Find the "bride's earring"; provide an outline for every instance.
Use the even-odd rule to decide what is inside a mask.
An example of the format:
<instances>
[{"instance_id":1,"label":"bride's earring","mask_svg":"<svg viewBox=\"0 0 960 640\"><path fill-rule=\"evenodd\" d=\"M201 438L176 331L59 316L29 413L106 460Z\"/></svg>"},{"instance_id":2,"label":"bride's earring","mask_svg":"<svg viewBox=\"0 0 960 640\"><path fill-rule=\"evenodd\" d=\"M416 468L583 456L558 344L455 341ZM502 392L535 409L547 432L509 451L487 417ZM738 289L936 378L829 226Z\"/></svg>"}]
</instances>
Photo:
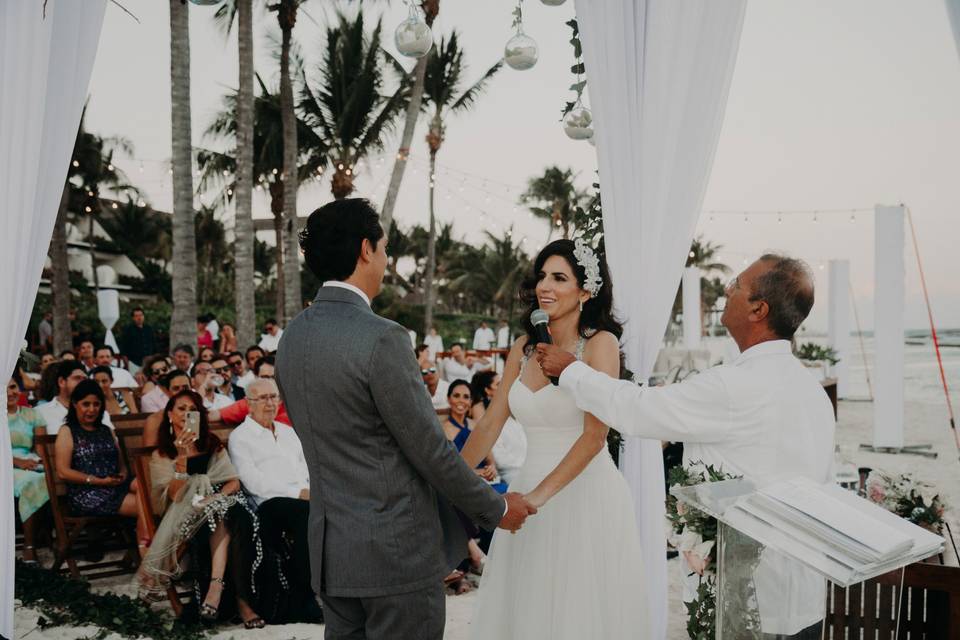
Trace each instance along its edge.
<instances>
[{"instance_id":1,"label":"bride's earring","mask_svg":"<svg viewBox=\"0 0 960 640\"><path fill-rule=\"evenodd\" d=\"M583 310L583 302L584 301L580 300L579 305L579 310L582 314Z\"/></svg>"}]
</instances>

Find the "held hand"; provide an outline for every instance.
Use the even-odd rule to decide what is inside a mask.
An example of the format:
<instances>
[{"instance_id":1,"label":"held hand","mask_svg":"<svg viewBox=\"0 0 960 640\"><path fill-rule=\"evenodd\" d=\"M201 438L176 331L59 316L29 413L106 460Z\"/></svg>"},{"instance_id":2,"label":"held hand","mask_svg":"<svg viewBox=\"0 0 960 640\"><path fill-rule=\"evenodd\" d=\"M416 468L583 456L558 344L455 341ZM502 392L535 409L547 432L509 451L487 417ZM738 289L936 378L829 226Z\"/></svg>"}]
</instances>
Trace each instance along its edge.
<instances>
[{"instance_id":1,"label":"held hand","mask_svg":"<svg viewBox=\"0 0 960 640\"><path fill-rule=\"evenodd\" d=\"M486 466L479 468L475 470L478 475L486 481L491 482L496 479L497 473L496 468L492 465L486 465Z\"/></svg>"},{"instance_id":2,"label":"held hand","mask_svg":"<svg viewBox=\"0 0 960 640\"><path fill-rule=\"evenodd\" d=\"M574 355L554 345L540 343L536 346L537 356L537 360L544 375L548 377L559 377L567 366L577 361Z\"/></svg>"},{"instance_id":3,"label":"held hand","mask_svg":"<svg viewBox=\"0 0 960 640\"><path fill-rule=\"evenodd\" d=\"M35 470L39 464L36 460L31 459L27 458L22 459L18 458L14 458L14 467L23 470Z\"/></svg>"},{"instance_id":4,"label":"held hand","mask_svg":"<svg viewBox=\"0 0 960 640\"><path fill-rule=\"evenodd\" d=\"M174 444L178 452L182 455L189 453L191 445L196 442L199 436L195 432L183 430L179 437L175 439Z\"/></svg>"},{"instance_id":5,"label":"held hand","mask_svg":"<svg viewBox=\"0 0 960 640\"><path fill-rule=\"evenodd\" d=\"M302 500L310 500L309 489L302 489L299 494L298 498Z\"/></svg>"},{"instance_id":6,"label":"held hand","mask_svg":"<svg viewBox=\"0 0 960 640\"><path fill-rule=\"evenodd\" d=\"M507 513L503 517L498 527L514 532L520 529L528 516L537 513L537 508L528 502L521 494L514 492L509 492L505 496L508 507Z\"/></svg>"}]
</instances>

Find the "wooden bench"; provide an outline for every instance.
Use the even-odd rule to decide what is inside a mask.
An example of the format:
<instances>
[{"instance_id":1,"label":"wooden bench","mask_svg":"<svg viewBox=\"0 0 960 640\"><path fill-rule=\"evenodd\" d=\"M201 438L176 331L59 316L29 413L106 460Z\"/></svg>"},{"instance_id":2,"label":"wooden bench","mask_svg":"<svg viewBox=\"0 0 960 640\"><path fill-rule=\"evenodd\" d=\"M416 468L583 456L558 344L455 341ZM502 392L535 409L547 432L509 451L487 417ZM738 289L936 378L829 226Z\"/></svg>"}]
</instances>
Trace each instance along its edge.
<instances>
[{"instance_id":1,"label":"wooden bench","mask_svg":"<svg viewBox=\"0 0 960 640\"><path fill-rule=\"evenodd\" d=\"M894 640L899 625L900 640L954 640L960 637L960 568L926 563L917 563L906 566L902 575L904 594L900 599L901 571L896 570L847 588L832 585L827 595L826 638L836 640L865 638L871 640ZM898 600L900 604L899 624L897 618Z\"/></svg>"}]
</instances>

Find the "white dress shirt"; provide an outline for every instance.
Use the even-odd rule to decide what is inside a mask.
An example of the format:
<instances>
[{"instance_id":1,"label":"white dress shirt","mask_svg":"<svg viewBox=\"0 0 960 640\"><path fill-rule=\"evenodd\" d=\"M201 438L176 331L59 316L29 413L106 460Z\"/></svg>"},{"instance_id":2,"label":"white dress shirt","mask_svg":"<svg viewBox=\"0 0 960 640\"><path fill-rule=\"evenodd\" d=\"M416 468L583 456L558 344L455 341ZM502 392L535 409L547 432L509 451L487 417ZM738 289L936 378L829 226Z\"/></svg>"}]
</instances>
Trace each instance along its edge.
<instances>
[{"instance_id":1,"label":"white dress shirt","mask_svg":"<svg viewBox=\"0 0 960 640\"><path fill-rule=\"evenodd\" d=\"M208 399L204 394L203 399L203 403L206 410L209 411L219 410L227 406L231 405L235 402L233 399L218 392L214 392L212 400Z\"/></svg>"},{"instance_id":2,"label":"white dress shirt","mask_svg":"<svg viewBox=\"0 0 960 640\"><path fill-rule=\"evenodd\" d=\"M436 362L437 354L443 351L443 338L438 334L436 335L427 335L424 339L424 343L428 349L429 358L431 362Z\"/></svg>"},{"instance_id":3,"label":"white dress shirt","mask_svg":"<svg viewBox=\"0 0 960 640\"><path fill-rule=\"evenodd\" d=\"M140 386L130 372L125 369L119 367L111 366L112 375L113 381L111 385L111 389L119 389L128 388L133 389Z\"/></svg>"},{"instance_id":4,"label":"white dress shirt","mask_svg":"<svg viewBox=\"0 0 960 640\"><path fill-rule=\"evenodd\" d=\"M477 350L489 350L496 340L496 337L492 329L488 327L484 328L481 327L476 330L473 342L473 348Z\"/></svg>"},{"instance_id":5,"label":"white dress shirt","mask_svg":"<svg viewBox=\"0 0 960 640\"><path fill-rule=\"evenodd\" d=\"M832 482L835 420L831 404L819 381L793 356L788 340L762 342L744 351L731 364L714 367L677 384L661 387L640 387L628 381L615 380L579 362L569 365L560 376L559 386L571 392L578 406L625 435L684 442L683 464L699 461L721 467L727 473L744 476L761 485L796 473L819 483ZM766 633L794 634L820 619L825 593L824 579L796 564L785 568L783 558L762 559L756 572L757 594Z\"/></svg>"},{"instance_id":6,"label":"white dress shirt","mask_svg":"<svg viewBox=\"0 0 960 640\"><path fill-rule=\"evenodd\" d=\"M462 379L468 382L470 382L474 373L479 370L476 365L469 367L465 364L462 364L452 358L448 358L444 360L444 379L448 382L452 382L458 379Z\"/></svg>"},{"instance_id":7,"label":"white dress shirt","mask_svg":"<svg viewBox=\"0 0 960 640\"><path fill-rule=\"evenodd\" d=\"M220 326L218 322L214 319L209 322L206 326L206 330L210 333L213 341L216 342L219 338Z\"/></svg>"},{"instance_id":8,"label":"white dress shirt","mask_svg":"<svg viewBox=\"0 0 960 640\"><path fill-rule=\"evenodd\" d=\"M248 369L243 375L238 378L236 384L245 390L249 384L251 382L256 379L253 371Z\"/></svg>"},{"instance_id":9,"label":"white dress shirt","mask_svg":"<svg viewBox=\"0 0 960 640\"><path fill-rule=\"evenodd\" d=\"M277 497L298 498L302 490L309 489L309 474L301 444L293 428L275 420L273 432L256 422L251 415L230 434L228 442L229 455L238 473L239 478L244 487L258 506L265 501Z\"/></svg>"},{"instance_id":10,"label":"white dress shirt","mask_svg":"<svg viewBox=\"0 0 960 640\"><path fill-rule=\"evenodd\" d=\"M53 400L42 405L38 405L35 409L45 422L48 435L56 435L60 428L65 423L68 413L68 408L62 404L56 396ZM113 430L114 428L110 416L104 411L103 418L103 423Z\"/></svg>"},{"instance_id":11,"label":"white dress shirt","mask_svg":"<svg viewBox=\"0 0 960 640\"><path fill-rule=\"evenodd\" d=\"M435 392L431 399L434 409L444 409L449 408L447 393L449 386L449 382L439 378Z\"/></svg>"},{"instance_id":12,"label":"white dress shirt","mask_svg":"<svg viewBox=\"0 0 960 640\"><path fill-rule=\"evenodd\" d=\"M164 409L169 401L169 397L158 384L148 393L143 395L140 400L140 407L143 412L148 413L152 413Z\"/></svg>"},{"instance_id":13,"label":"white dress shirt","mask_svg":"<svg viewBox=\"0 0 960 640\"><path fill-rule=\"evenodd\" d=\"M261 334L261 339L257 345L266 352L271 353L276 351L283 333L283 330L278 327L275 335L267 334Z\"/></svg>"},{"instance_id":14,"label":"white dress shirt","mask_svg":"<svg viewBox=\"0 0 960 640\"><path fill-rule=\"evenodd\" d=\"M498 329L497 334L497 340L496 345L498 349L505 349L510 347L510 330L509 326L503 326Z\"/></svg>"}]
</instances>

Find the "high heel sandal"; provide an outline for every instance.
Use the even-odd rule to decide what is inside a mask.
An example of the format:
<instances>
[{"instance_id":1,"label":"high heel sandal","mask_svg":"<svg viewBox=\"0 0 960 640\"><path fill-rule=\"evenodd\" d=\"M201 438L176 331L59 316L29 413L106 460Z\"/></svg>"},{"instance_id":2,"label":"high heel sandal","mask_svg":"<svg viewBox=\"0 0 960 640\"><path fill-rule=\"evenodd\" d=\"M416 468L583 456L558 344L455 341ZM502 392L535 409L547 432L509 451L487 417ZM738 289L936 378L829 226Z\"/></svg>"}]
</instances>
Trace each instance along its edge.
<instances>
[{"instance_id":1,"label":"high heel sandal","mask_svg":"<svg viewBox=\"0 0 960 640\"><path fill-rule=\"evenodd\" d=\"M218 607L214 607L204 602L200 607L199 614L202 621L207 622L215 622L218 618L219 610L218 612ZM211 577L210 582L218 582L223 588L227 585L223 578Z\"/></svg>"},{"instance_id":2,"label":"high heel sandal","mask_svg":"<svg viewBox=\"0 0 960 640\"><path fill-rule=\"evenodd\" d=\"M263 629L266 625L265 621L260 617L258 616L250 620L243 622L244 628L248 630L257 629Z\"/></svg>"},{"instance_id":3,"label":"high heel sandal","mask_svg":"<svg viewBox=\"0 0 960 640\"><path fill-rule=\"evenodd\" d=\"M38 566L38 562L36 558L35 549L33 545L24 545L23 550L23 554L24 558L22 560L23 564L29 566ZM35 556L31 559L25 559L28 551L30 552L30 555Z\"/></svg>"}]
</instances>

